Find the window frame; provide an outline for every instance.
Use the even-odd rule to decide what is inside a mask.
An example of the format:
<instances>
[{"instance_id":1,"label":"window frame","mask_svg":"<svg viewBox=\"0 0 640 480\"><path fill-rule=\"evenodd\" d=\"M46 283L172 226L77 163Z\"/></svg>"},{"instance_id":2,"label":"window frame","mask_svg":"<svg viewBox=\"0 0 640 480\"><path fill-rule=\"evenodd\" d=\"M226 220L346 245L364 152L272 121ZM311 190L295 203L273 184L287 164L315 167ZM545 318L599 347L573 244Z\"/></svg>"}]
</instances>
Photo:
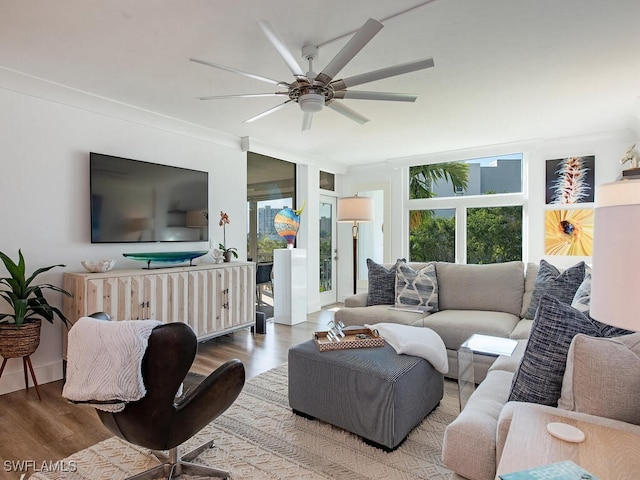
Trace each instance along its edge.
<instances>
[{"instance_id":1,"label":"window frame","mask_svg":"<svg viewBox=\"0 0 640 480\"><path fill-rule=\"evenodd\" d=\"M461 264L467 264L467 208L476 208L518 206L522 207L522 262L526 261L527 255L527 225L526 221L527 211L526 173L528 168L527 153L522 152L521 168L522 182L522 191L515 193L500 193L481 195L466 195L446 197L437 197L425 199L409 199L409 174L410 166L404 167L403 182L404 197L403 222L403 241L405 256L409 258L410 249L409 240L409 211L417 210L455 209L455 262ZM476 158L491 156L482 154L482 156L470 156L466 158L442 160L442 162L472 161ZM416 165L441 163L433 161L425 162L411 164Z\"/></svg>"}]
</instances>

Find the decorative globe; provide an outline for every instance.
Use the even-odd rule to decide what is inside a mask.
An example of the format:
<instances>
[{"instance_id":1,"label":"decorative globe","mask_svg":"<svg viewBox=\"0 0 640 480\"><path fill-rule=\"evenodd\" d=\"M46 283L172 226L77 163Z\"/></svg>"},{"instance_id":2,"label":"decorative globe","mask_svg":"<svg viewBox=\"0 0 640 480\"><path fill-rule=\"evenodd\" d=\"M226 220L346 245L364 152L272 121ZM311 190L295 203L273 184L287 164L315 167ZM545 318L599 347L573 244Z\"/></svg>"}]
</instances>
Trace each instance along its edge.
<instances>
[{"instance_id":1,"label":"decorative globe","mask_svg":"<svg viewBox=\"0 0 640 480\"><path fill-rule=\"evenodd\" d=\"M286 240L289 248L292 248L300 225L300 215L290 208L286 208L279 211L274 218L274 226L278 234Z\"/></svg>"}]
</instances>

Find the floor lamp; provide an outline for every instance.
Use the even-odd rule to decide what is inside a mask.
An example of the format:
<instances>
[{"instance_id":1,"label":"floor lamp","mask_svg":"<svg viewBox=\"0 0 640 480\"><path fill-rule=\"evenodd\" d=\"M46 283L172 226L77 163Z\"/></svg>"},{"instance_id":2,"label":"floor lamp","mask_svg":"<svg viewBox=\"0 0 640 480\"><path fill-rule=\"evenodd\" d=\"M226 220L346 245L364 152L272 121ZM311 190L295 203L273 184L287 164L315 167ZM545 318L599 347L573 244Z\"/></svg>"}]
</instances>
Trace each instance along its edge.
<instances>
[{"instance_id":1,"label":"floor lamp","mask_svg":"<svg viewBox=\"0 0 640 480\"><path fill-rule=\"evenodd\" d=\"M353 222L352 229L353 253L353 293L356 294L357 274L357 244L359 228L359 222L369 222L373 221L373 203L371 198L356 196L339 198L337 206L337 222Z\"/></svg>"}]
</instances>

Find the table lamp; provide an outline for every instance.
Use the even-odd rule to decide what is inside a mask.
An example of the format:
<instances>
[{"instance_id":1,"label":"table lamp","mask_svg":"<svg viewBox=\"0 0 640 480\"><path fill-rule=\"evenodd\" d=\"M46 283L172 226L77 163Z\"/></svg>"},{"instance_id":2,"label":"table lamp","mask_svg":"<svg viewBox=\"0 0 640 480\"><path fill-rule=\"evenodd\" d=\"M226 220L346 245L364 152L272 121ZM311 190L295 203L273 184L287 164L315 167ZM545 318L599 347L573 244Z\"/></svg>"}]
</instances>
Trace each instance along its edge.
<instances>
[{"instance_id":1,"label":"table lamp","mask_svg":"<svg viewBox=\"0 0 640 480\"><path fill-rule=\"evenodd\" d=\"M640 239L640 180L624 180L602 185L595 191L595 204L592 284L591 289L590 312L591 317L606 324L635 331L640 331L640 317L638 313L640 306L640 253L636 253Z\"/></svg>"},{"instance_id":2,"label":"table lamp","mask_svg":"<svg viewBox=\"0 0 640 480\"><path fill-rule=\"evenodd\" d=\"M367 197L360 197L356 194L355 196L339 198L337 206L337 222L353 222L352 229L353 253L353 293L356 294L357 274L357 246L359 226L359 222L368 222L373 221L373 203L371 198Z\"/></svg>"}]
</instances>

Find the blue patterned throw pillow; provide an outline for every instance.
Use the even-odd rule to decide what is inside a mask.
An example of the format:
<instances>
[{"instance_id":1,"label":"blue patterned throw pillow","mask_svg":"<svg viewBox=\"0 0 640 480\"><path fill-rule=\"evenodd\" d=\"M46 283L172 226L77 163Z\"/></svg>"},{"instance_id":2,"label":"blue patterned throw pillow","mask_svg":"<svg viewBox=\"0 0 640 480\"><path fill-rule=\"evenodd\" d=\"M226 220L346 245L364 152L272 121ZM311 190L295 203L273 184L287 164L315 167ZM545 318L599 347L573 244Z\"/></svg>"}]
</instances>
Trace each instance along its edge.
<instances>
[{"instance_id":1,"label":"blue patterned throw pillow","mask_svg":"<svg viewBox=\"0 0 640 480\"><path fill-rule=\"evenodd\" d=\"M388 269L384 266L377 263L370 259L367 259L368 275L368 285L367 306L376 305L393 305L395 301L395 279L396 271L400 262L407 261L404 259L398 259L394 265Z\"/></svg>"},{"instance_id":2,"label":"blue patterned throw pillow","mask_svg":"<svg viewBox=\"0 0 640 480\"><path fill-rule=\"evenodd\" d=\"M435 263L431 263L417 271L410 267L406 263L401 262L396 270L395 283L395 306L401 308L414 308L419 309L425 312L434 312L438 311L438 288Z\"/></svg>"},{"instance_id":3,"label":"blue patterned throw pillow","mask_svg":"<svg viewBox=\"0 0 640 480\"><path fill-rule=\"evenodd\" d=\"M543 259L540 262L539 269L536 278L530 304L523 318L534 319L539 302L542 296L546 294L555 297L561 302L567 304L571 304L577 290L585 278L585 263L581 262L561 272L555 267Z\"/></svg>"},{"instance_id":4,"label":"blue patterned throw pillow","mask_svg":"<svg viewBox=\"0 0 640 480\"><path fill-rule=\"evenodd\" d=\"M540 298L538 308L533 322L529 339L521 362L514 376L509 401L521 401L556 406L561 394L562 381L565 371L568 350L574 335L581 333L594 337L599 337L603 336L599 327L586 315L550 295L544 295Z\"/></svg>"}]
</instances>

